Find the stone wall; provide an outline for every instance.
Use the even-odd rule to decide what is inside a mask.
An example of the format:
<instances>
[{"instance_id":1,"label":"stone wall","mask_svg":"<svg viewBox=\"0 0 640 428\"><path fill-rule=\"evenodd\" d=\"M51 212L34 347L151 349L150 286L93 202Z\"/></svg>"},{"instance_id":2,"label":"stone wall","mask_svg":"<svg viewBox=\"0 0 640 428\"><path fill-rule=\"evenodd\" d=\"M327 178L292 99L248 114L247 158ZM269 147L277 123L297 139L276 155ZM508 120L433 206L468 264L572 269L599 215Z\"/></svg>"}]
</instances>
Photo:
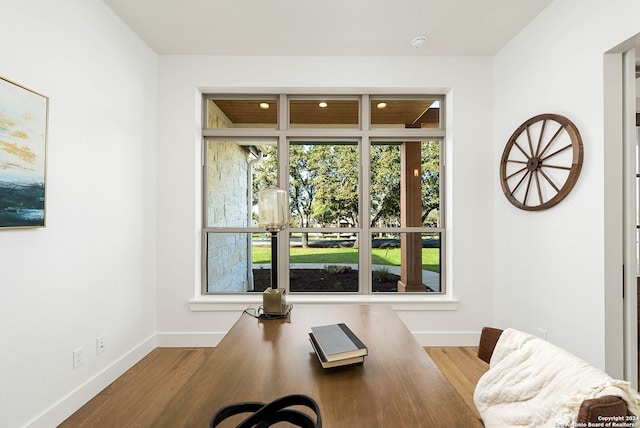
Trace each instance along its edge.
<instances>
[{"instance_id":1,"label":"stone wall","mask_svg":"<svg viewBox=\"0 0 640 428\"><path fill-rule=\"evenodd\" d=\"M247 150L234 141L216 141L207 141L207 197L206 222L208 227L249 227L248 186L248 176L250 169ZM244 233L210 233L207 248L207 292L245 292L251 287L247 279L251 264L248 255L250 234ZM212 106L208 110L210 127L227 128L232 126L222 113Z\"/></svg>"},{"instance_id":2,"label":"stone wall","mask_svg":"<svg viewBox=\"0 0 640 428\"><path fill-rule=\"evenodd\" d=\"M248 227L248 208L247 204L248 190L247 176L249 172L249 163L247 159L247 151L235 142L229 141L209 141L207 145L208 158L207 179L208 192L207 197L207 227Z\"/></svg>"}]
</instances>

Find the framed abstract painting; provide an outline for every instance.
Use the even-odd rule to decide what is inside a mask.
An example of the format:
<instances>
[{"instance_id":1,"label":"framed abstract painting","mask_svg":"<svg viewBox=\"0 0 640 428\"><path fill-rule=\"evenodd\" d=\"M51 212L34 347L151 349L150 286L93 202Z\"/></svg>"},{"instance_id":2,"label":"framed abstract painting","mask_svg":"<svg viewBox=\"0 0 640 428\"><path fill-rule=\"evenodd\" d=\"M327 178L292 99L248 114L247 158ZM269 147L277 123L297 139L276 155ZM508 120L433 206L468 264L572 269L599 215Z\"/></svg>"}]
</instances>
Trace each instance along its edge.
<instances>
[{"instance_id":1,"label":"framed abstract painting","mask_svg":"<svg viewBox=\"0 0 640 428\"><path fill-rule=\"evenodd\" d=\"M36 92L0 76L0 228L18 228L45 227L46 163L48 117L48 98Z\"/></svg>"}]
</instances>

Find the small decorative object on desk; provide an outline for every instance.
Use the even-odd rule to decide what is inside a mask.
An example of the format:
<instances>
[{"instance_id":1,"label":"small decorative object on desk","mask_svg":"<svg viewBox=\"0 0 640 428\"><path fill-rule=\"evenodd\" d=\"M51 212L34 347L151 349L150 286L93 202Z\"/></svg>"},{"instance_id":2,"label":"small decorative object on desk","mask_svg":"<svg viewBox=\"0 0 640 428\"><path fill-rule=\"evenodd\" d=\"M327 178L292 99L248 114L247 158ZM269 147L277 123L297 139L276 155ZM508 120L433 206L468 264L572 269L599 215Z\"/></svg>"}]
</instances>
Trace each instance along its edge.
<instances>
[{"instance_id":1,"label":"small decorative object on desk","mask_svg":"<svg viewBox=\"0 0 640 428\"><path fill-rule=\"evenodd\" d=\"M312 327L312 331L309 335L311 343L324 369L329 368L349 365L362 364L364 361L364 357L368 354L368 350L364 343L343 323Z\"/></svg>"}]
</instances>

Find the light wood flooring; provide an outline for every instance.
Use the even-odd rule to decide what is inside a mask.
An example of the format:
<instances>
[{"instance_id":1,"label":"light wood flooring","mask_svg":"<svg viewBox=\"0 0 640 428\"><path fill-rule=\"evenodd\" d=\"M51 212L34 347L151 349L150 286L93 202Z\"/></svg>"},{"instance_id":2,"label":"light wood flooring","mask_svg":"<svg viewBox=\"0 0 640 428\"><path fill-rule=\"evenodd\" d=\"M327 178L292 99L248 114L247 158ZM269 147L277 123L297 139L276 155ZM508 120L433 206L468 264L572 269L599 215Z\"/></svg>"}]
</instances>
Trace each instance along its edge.
<instances>
[{"instance_id":1,"label":"light wood flooring","mask_svg":"<svg viewBox=\"0 0 640 428\"><path fill-rule=\"evenodd\" d=\"M115 427L120 428L149 427L164 408L166 404L211 353L215 352L215 348L157 348L91 400L58 427L64 428ZM488 365L476 357L477 347L430 347L425 349L459 394L467 406L479 417L473 401L473 392L478 379L487 370Z\"/></svg>"}]
</instances>

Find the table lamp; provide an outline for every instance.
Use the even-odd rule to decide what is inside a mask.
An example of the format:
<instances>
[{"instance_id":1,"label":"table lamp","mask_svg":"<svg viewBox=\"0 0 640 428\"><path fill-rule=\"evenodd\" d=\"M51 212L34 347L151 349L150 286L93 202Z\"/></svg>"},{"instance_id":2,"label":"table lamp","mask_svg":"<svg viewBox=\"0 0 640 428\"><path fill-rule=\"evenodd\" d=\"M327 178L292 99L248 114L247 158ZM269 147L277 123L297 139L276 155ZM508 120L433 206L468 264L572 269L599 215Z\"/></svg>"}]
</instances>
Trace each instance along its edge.
<instances>
[{"instance_id":1,"label":"table lamp","mask_svg":"<svg viewBox=\"0 0 640 428\"><path fill-rule=\"evenodd\" d=\"M285 288L278 288L277 255L277 242L278 232L281 231L288 222L288 215L289 213L287 192L279 188L271 187L258 192L259 225L271 233L271 287L266 289L263 294L263 310L266 315L284 315L287 311L287 307L285 299Z\"/></svg>"}]
</instances>

